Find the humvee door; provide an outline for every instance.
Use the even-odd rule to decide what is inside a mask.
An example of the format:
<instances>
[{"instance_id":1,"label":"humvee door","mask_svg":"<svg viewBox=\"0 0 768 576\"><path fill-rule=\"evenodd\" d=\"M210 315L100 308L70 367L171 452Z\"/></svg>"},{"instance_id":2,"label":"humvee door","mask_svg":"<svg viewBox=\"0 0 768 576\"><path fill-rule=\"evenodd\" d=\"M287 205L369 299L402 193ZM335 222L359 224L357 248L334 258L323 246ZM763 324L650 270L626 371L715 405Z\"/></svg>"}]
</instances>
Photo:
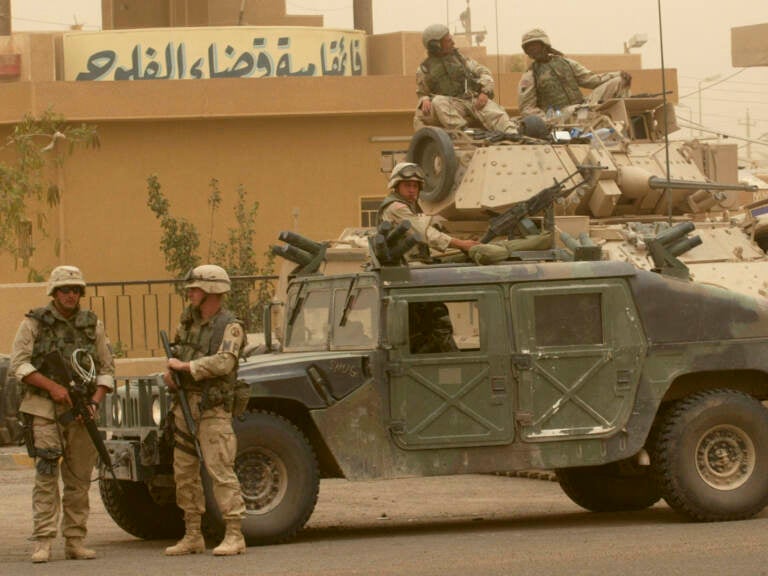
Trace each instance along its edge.
<instances>
[{"instance_id":1,"label":"humvee door","mask_svg":"<svg viewBox=\"0 0 768 576\"><path fill-rule=\"evenodd\" d=\"M392 291L391 303L403 303L399 309L407 311L408 337L389 351L388 372L390 376L391 422L390 427L397 444L405 449L489 445L510 443L514 436L510 382L508 325L501 288L494 286L483 286Z\"/></svg>"},{"instance_id":2,"label":"humvee door","mask_svg":"<svg viewBox=\"0 0 768 576\"><path fill-rule=\"evenodd\" d=\"M626 423L633 405L646 345L644 334L628 287L620 279L602 278L591 280L518 284L511 287L511 293L516 350L513 357L519 400L517 417L523 440L540 441L611 436Z\"/></svg>"}]
</instances>

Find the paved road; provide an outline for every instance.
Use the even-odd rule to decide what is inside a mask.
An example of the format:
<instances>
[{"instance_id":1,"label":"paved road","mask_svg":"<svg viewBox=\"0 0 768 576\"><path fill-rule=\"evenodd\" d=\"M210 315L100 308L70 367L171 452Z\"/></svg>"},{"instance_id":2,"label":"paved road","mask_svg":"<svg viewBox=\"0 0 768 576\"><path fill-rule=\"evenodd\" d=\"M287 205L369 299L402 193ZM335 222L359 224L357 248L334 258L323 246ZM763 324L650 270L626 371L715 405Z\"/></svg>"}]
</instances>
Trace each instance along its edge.
<instances>
[{"instance_id":1,"label":"paved road","mask_svg":"<svg viewBox=\"0 0 768 576\"><path fill-rule=\"evenodd\" d=\"M32 469L23 468L0 471L2 510L0 517L0 575L48 574L90 576L198 574L223 575L386 575L485 575L494 576L619 574L623 576L679 575L768 576L768 509L751 521L714 524L684 523L663 503L641 513L596 515L583 511L566 499L555 482L488 476L473 476L351 483L340 480L322 481L319 504L305 531L292 543L277 546L250 548L244 557L216 558L210 555L166 559L161 550L170 542L148 542L135 539L117 527L103 509L95 484L92 493L92 512L88 542L101 556L94 561L63 561L63 543L57 542L52 563L34 566L28 560L32 544L26 540L31 526L30 508Z\"/></svg>"}]
</instances>

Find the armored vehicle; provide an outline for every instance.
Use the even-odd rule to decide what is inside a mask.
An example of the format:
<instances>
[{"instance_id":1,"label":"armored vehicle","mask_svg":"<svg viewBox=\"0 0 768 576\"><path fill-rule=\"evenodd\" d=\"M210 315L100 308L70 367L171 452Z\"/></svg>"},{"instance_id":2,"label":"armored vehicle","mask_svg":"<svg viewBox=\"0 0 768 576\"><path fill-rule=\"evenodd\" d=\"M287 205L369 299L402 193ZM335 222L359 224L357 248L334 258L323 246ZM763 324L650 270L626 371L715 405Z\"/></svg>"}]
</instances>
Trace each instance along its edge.
<instances>
[{"instance_id":1,"label":"armored vehicle","mask_svg":"<svg viewBox=\"0 0 768 576\"><path fill-rule=\"evenodd\" d=\"M768 399L768 306L757 298L644 270L622 261L508 262L495 265L373 266L353 274L296 274L287 285L279 349L242 360L238 377L251 387L248 410L234 421L239 443L235 466L248 508L242 528L249 544L277 543L291 538L308 520L316 503L321 478L369 479L506 472L531 469L554 470L565 493L580 506L595 512L641 510L663 499L684 518L703 521L747 520L768 505L768 411L761 402ZM173 537L181 531L180 512L175 508L169 435L163 423L170 396L159 378L128 383L102 402L102 422L117 479L102 478L99 485L106 508L120 526L139 537Z\"/></svg>"},{"instance_id":2,"label":"armored vehicle","mask_svg":"<svg viewBox=\"0 0 768 576\"><path fill-rule=\"evenodd\" d=\"M669 140L678 129L673 106L657 95L613 100L601 104L580 106L563 121L558 117L546 121L535 116L521 119L521 135L506 135L471 129L452 133L437 127L425 127L415 133L405 149L382 152L381 169L387 174L396 162L405 159L420 164L428 178L419 200L426 214L442 221L442 226L453 235L480 238L487 231L489 219L521 203L556 180L563 181L584 164L600 169L565 196L559 197L553 205L557 229L574 237L585 236L602 249L603 258L628 262L645 269L653 267L646 241L676 222L695 222L703 243L680 257L694 279L762 297L768 296L768 260L764 251L768 245L768 182L742 183L739 176L737 145L723 140ZM552 237L558 247L565 247L557 233Z\"/></svg>"}]
</instances>

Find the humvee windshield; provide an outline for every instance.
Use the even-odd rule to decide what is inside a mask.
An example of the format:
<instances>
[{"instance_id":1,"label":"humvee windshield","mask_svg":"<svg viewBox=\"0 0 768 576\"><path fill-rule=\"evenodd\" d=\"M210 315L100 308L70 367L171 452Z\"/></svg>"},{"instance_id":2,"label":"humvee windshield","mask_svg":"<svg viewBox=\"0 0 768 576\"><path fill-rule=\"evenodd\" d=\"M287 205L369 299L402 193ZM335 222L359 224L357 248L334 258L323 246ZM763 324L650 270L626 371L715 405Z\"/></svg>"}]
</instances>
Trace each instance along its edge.
<instances>
[{"instance_id":1,"label":"humvee windshield","mask_svg":"<svg viewBox=\"0 0 768 576\"><path fill-rule=\"evenodd\" d=\"M304 351L358 349L370 349L376 346L378 335L379 297L372 276L358 276L327 279L308 279L292 285L288 291L286 316L287 322L285 351Z\"/></svg>"}]
</instances>

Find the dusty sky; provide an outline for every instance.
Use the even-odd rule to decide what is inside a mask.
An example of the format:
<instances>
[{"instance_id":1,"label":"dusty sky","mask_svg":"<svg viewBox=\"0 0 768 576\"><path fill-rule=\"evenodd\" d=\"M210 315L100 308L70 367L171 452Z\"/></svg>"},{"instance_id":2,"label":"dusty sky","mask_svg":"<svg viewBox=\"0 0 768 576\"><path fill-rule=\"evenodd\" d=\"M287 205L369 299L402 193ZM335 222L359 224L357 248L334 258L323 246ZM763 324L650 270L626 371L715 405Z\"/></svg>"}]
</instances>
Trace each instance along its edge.
<instances>
[{"instance_id":1,"label":"dusty sky","mask_svg":"<svg viewBox=\"0 0 768 576\"><path fill-rule=\"evenodd\" d=\"M636 33L647 33L648 43L634 51L642 55L643 67L661 68L659 9L660 2L665 67L677 68L682 106L677 110L680 118L698 121L700 112L703 125L738 136L746 136L749 113L751 138L768 137L768 68L732 69L730 55L730 28L768 22L768 0L729 0L723 3L698 0L552 0L547 4L517 0L471 0L473 29L486 29L488 53L518 53L521 34L532 27L543 27L549 34L554 46L567 54L614 53L623 51L624 41ZM76 20L87 30L101 29L100 0L11 0L14 31L65 29ZM419 31L432 22L447 22L452 30L460 28L459 13L466 8L467 0L374 0L374 33L383 33L401 30ZM323 14L326 27L352 28L352 0L286 0L287 12L297 14ZM768 146L752 146L752 154L768 164ZM701 106L699 111L698 87L702 85ZM716 76L716 81L701 81Z\"/></svg>"}]
</instances>

